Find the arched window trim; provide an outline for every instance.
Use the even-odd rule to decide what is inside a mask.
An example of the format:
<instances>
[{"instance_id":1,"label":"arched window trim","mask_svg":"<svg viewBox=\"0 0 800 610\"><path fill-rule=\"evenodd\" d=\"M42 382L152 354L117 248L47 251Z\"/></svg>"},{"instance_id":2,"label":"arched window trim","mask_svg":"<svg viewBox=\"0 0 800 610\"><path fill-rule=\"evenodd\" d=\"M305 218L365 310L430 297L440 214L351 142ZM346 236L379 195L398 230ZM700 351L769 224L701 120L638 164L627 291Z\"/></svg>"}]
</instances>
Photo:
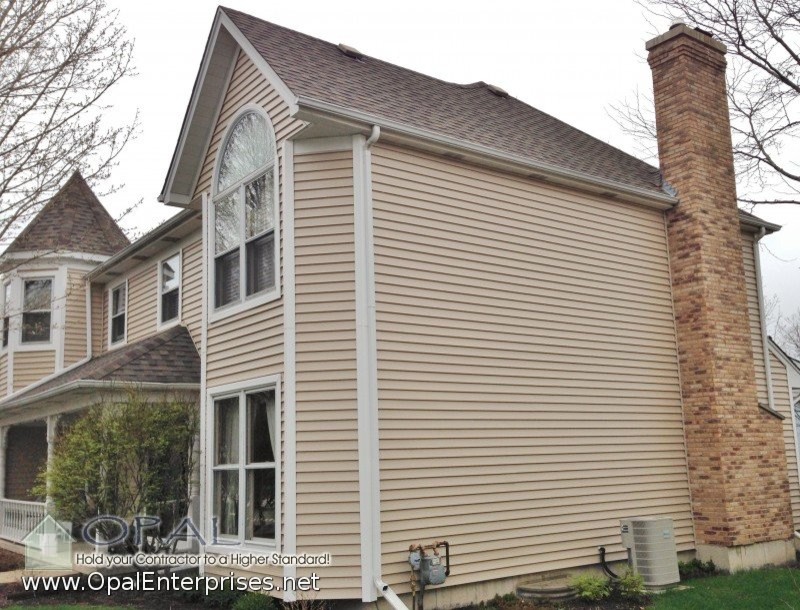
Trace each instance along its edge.
<instances>
[{"instance_id":1,"label":"arched window trim","mask_svg":"<svg viewBox=\"0 0 800 610\"><path fill-rule=\"evenodd\" d=\"M211 320L220 319L280 297L280 249L279 220L280 216L279 187L279 148L272 120L264 108L252 103L243 106L230 118L216 155L210 190L212 194L208 199L206 238L210 245L208 249L209 289L209 308ZM240 189L253 180L269 171L273 174L273 228L252 238L239 242L239 299L218 307L216 301L217 283L216 258L216 207L218 202ZM228 145L234 128L242 117L253 112L261 116L271 137L274 148L272 159L264 165L246 175L222 191L217 190L224 151ZM273 287L247 296L246 278L247 270L245 256L246 242L252 241L257 237L268 235L270 231L274 234L273 273ZM241 211L240 218L242 230L240 237L244 238L245 220L243 199L239 203Z\"/></svg>"}]
</instances>

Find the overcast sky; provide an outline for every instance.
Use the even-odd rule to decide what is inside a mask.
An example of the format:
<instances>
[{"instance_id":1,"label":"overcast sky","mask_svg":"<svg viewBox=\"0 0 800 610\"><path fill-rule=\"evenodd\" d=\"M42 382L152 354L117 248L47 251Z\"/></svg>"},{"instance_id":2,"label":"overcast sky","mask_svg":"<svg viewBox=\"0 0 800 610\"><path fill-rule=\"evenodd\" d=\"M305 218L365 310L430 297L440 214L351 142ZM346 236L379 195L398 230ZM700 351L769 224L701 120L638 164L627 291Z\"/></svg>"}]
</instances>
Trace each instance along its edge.
<instances>
[{"instance_id":1,"label":"overcast sky","mask_svg":"<svg viewBox=\"0 0 800 610\"><path fill-rule=\"evenodd\" d=\"M644 42L670 24L649 23L641 8L626 0L572 0L568 3L495 0L488 11L486 2L411 0L392 2L344 0L339 1L269 2L253 0L228 0L231 7L334 43L344 42L369 55L449 81L467 83L481 80L500 86L514 96L624 150L635 153L635 147L608 115L610 105L652 87L650 72L644 58ZM151 229L176 211L156 202L172 155L217 4L209 0L108 1L120 10L120 18L136 41L135 58L138 76L120 85L108 101L119 120L128 120L139 109L142 132L122 156L113 180L126 186L104 200L113 213L142 198L144 204L122 224L138 233ZM779 294L783 314L800 309L800 206L775 206L756 209L758 215L784 226L782 232L765 238L762 259L767 295Z\"/></svg>"}]
</instances>

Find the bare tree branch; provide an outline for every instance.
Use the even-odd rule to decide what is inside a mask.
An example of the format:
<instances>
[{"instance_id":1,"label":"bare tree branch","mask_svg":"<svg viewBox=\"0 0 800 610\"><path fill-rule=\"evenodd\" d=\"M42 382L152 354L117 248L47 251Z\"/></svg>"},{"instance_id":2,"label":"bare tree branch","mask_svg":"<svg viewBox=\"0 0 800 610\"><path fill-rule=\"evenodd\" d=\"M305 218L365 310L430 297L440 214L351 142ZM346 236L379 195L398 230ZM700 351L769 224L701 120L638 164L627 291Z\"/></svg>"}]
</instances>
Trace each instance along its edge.
<instances>
[{"instance_id":1,"label":"bare tree branch","mask_svg":"<svg viewBox=\"0 0 800 610\"><path fill-rule=\"evenodd\" d=\"M7 245L25 223L33 217L73 171L78 168L90 184L106 180L121 151L138 130L138 116L123 124L108 124L104 95L120 80L134 73L131 61L133 46L124 27L117 23L117 11L109 9L104 0L7 0L0 9L0 245Z\"/></svg>"}]
</instances>

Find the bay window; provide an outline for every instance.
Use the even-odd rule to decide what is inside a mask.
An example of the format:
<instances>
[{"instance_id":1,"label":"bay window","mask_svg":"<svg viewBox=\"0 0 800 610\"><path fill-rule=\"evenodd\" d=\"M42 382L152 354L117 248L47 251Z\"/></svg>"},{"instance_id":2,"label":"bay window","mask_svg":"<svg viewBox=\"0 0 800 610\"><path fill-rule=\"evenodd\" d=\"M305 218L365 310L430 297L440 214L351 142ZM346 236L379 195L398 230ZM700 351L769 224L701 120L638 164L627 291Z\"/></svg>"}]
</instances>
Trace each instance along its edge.
<instances>
[{"instance_id":1,"label":"bay window","mask_svg":"<svg viewBox=\"0 0 800 610\"><path fill-rule=\"evenodd\" d=\"M51 332L52 290L53 279L29 279L23 280L23 305L21 343L46 343L50 341Z\"/></svg>"},{"instance_id":2,"label":"bay window","mask_svg":"<svg viewBox=\"0 0 800 610\"><path fill-rule=\"evenodd\" d=\"M277 224L276 146L274 136L265 116L256 111L247 111L234 122L230 129L220 156L213 205L213 239L214 309L245 302L253 296L267 293L276 287L276 257L275 228Z\"/></svg>"}]
</instances>

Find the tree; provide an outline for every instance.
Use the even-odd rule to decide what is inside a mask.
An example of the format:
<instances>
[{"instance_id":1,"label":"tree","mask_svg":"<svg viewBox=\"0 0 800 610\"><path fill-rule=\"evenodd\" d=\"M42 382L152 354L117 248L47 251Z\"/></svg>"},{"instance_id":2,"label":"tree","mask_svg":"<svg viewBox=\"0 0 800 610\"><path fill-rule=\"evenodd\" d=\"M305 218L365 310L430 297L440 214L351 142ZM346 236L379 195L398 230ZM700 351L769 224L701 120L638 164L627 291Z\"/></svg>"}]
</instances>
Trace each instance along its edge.
<instances>
[{"instance_id":1,"label":"tree","mask_svg":"<svg viewBox=\"0 0 800 610\"><path fill-rule=\"evenodd\" d=\"M199 423L196 402L178 397L153 401L136 389L131 389L123 400L113 396L86 411L59 435L50 467L41 473L34 494L51 497L57 517L82 525L92 517L99 515L114 515L130 521L136 515L146 515L162 517L166 534L181 519L187 515L190 500L192 472L195 466L194 444L199 430ZM108 536L116 532L104 532Z\"/></svg>"},{"instance_id":2,"label":"tree","mask_svg":"<svg viewBox=\"0 0 800 610\"><path fill-rule=\"evenodd\" d=\"M709 33L728 46L729 68L727 74L735 162L739 181L740 203L750 206L781 203L800 204L800 163L798 159L798 138L800 134L800 4L795 0L637 0L651 15L669 22L679 20ZM636 92L633 101L626 100L612 109L612 117L623 129L637 140L641 152L648 156L655 156L655 125L652 98Z\"/></svg>"},{"instance_id":3,"label":"tree","mask_svg":"<svg viewBox=\"0 0 800 610\"><path fill-rule=\"evenodd\" d=\"M116 22L117 11L108 9L105 0L5 0L0 6L0 243L5 244L43 205L75 169L79 168L89 183L107 179L118 156L137 129L137 118L123 125L109 125L105 119L103 102L107 93L117 82L133 73L132 58L133 45L124 27Z\"/></svg>"}]
</instances>

